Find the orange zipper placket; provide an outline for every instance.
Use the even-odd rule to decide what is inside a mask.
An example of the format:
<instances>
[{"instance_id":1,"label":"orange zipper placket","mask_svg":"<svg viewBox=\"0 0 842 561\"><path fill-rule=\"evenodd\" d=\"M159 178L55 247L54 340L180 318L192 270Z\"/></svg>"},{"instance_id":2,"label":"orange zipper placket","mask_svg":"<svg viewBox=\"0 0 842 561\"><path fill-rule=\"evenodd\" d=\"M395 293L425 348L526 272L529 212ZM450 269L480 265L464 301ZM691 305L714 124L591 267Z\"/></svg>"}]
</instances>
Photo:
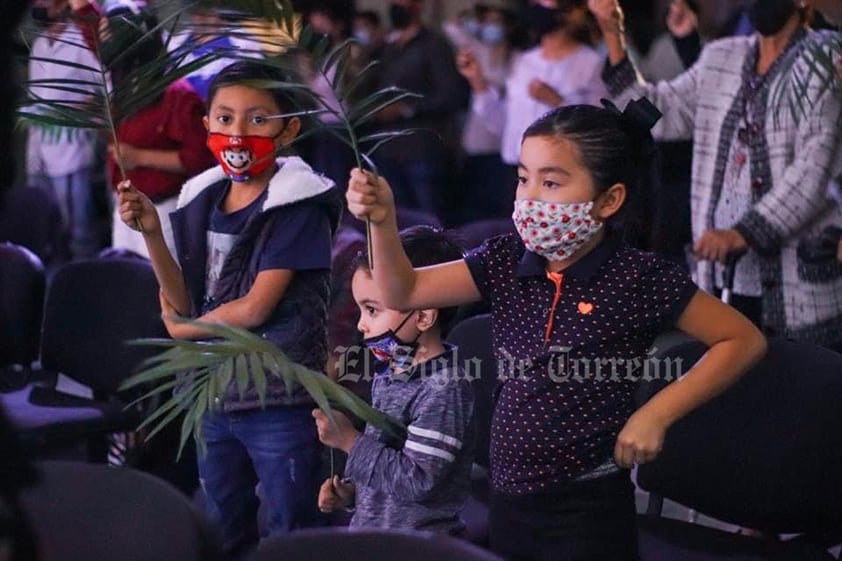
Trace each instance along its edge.
<instances>
[{"instance_id":1,"label":"orange zipper placket","mask_svg":"<svg viewBox=\"0 0 842 561\"><path fill-rule=\"evenodd\" d=\"M562 293L562 286L564 277L563 273L547 271L546 276L555 286L555 292L549 313L544 340L545 347L549 342L553 326L555 312Z\"/></svg>"}]
</instances>

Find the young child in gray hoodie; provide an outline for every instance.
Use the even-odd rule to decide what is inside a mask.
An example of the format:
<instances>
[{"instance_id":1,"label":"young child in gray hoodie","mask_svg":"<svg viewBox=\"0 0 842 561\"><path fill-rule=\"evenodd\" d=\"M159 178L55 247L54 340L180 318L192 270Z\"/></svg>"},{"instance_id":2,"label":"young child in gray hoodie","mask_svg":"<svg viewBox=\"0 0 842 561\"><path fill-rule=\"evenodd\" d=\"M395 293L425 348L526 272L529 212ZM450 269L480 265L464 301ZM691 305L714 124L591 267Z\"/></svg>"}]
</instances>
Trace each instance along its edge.
<instances>
[{"instance_id":1,"label":"young child in gray hoodie","mask_svg":"<svg viewBox=\"0 0 842 561\"><path fill-rule=\"evenodd\" d=\"M458 363L457 349L442 341L442 331L454 317L455 309L394 310L385 307L367 265L367 255L361 254L355 263L351 290L361 313L358 327L374 359L372 406L400 421L407 427L406 439L401 439L369 426L361 434L341 412L335 412L335 426L321 410L314 410L320 440L326 445L345 451L348 455L343 479L336 475L322 484L318 499L319 507L324 513L353 505L354 511L350 526L427 530L459 535L465 530L459 515L468 497L473 456L473 397L470 385ZM461 259L462 251L441 232L429 227L412 227L401 234L404 249L415 268Z\"/></svg>"}]
</instances>

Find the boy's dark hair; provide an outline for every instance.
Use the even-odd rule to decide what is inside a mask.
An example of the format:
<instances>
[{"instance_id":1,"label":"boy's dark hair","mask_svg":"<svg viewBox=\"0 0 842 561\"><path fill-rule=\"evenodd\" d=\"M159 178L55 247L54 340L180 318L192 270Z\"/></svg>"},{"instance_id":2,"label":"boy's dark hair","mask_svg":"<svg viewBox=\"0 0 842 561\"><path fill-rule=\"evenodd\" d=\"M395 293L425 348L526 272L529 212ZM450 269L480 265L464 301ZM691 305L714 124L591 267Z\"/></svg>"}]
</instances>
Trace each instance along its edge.
<instances>
[{"instance_id":1,"label":"boy's dark hair","mask_svg":"<svg viewBox=\"0 0 842 561\"><path fill-rule=\"evenodd\" d=\"M294 79L289 71L281 68L268 61L258 60L240 60L227 66L218 73L210 83L207 101L207 107L209 111L217 91L222 87L240 84L266 90L272 97L282 113L296 112L305 108L305 102L300 96L295 94L293 89L285 87L265 87L261 85L250 86L249 82L262 81L283 84L300 83Z\"/></svg>"},{"instance_id":2,"label":"boy's dark hair","mask_svg":"<svg viewBox=\"0 0 842 561\"><path fill-rule=\"evenodd\" d=\"M418 268L459 260L464 257L463 248L452 238L442 230L428 225L417 225L406 228L400 232L400 238L405 252L413 267ZM443 335L446 333L456 315L457 307L440 308L437 323ZM367 250L363 248L352 263L352 270L363 270L368 271L368 255Z\"/></svg>"},{"instance_id":3,"label":"boy's dark hair","mask_svg":"<svg viewBox=\"0 0 842 561\"><path fill-rule=\"evenodd\" d=\"M530 125L523 134L523 139L531 137L547 137L567 140L576 146L583 166L589 171L597 194L601 194L617 183L623 183L626 187L626 201L620 211L608 221L608 225L616 229L623 228L627 236L635 237L638 233L643 190L657 180L655 143L646 125L634 122L628 111L621 113L610 102L606 109L588 105L578 105L564 106L548 112ZM643 112L645 105L652 106L648 101L638 100L629 104Z\"/></svg>"}]
</instances>

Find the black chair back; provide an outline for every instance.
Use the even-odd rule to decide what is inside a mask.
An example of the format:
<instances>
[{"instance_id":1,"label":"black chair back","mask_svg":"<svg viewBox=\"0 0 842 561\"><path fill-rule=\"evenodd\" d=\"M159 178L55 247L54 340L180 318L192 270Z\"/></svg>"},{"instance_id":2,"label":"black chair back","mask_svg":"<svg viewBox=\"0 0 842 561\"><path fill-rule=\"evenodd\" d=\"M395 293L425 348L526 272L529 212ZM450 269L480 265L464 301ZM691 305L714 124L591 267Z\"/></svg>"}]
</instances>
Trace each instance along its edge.
<instances>
[{"instance_id":1,"label":"black chair back","mask_svg":"<svg viewBox=\"0 0 842 561\"><path fill-rule=\"evenodd\" d=\"M47 294L41 352L42 365L47 370L60 372L93 389L96 394L112 394L144 359L160 351L152 348L127 345L128 341L139 338L168 337L161 319L157 283L151 265L147 260L114 258L82 261L67 264L58 270Z\"/></svg>"},{"instance_id":2,"label":"black chair back","mask_svg":"<svg viewBox=\"0 0 842 561\"><path fill-rule=\"evenodd\" d=\"M460 363L471 370L467 374L473 376L472 385L474 392L474 402L476 437L476 450L475 463L488 469L490 463L489 456L491 420L494 406L494 393L498 383L497 363L493 352L492 323L491 314L483 314L461 321L452 328L447 338L448 342L457 346Z\"/></svg>"},{"instance_id":3,"label":"black chair back","mask_svg":"<svg viewBox=\"0 0 842 561\"><path fill-rule=\"evenodd\" d=\"M34 464L40 475L38 483L20 493L20 501L35 533L41 561L90 560L153 561L222 561L221 542L203 515L191 502L189 498L164 481L146 473L127 468L66 461L45 461Z\"/></svg>"},{"instance_id":4,"label":"black chair back","mask_svg":"<svg viewBox=\"0 0 842 561\"><path fill-rule=\"evenodd\" d=\"M642 488L680 503L722 521L775 533L842 534L842 406L842 355L812 344L771 339L767 356L730 389L677 422L668 431L662 452L657 459L638 468L637 481ZM685 371L707 350L702 343L692 342L673 347L655 358L678 360Z\"/></svg>"},{"instance_id":5,"label":"black chair back","mask_svg":"<svg viewBox=\"0 0 842 561\"><path fill-rule=\"evenodd\" d=\"M24 246L32 251L48 266L67 258L69 252L63 226L63 220L58 202L51 191L38 187L15 187L4 192L0 191L0 241L7 241Z\"/></svg>"},{"instance_id":6,"label":"black chair back","mask_svg":"<svg viewBox=\"0 0 842 561\"><path fill-rule=\"evenodd\" d=\"M43 310L46 278L42 262L33 252L22 246L9 243L0 243L0 367L14 365L30 366L38 357Z\"/></svg>"}]
</instances>

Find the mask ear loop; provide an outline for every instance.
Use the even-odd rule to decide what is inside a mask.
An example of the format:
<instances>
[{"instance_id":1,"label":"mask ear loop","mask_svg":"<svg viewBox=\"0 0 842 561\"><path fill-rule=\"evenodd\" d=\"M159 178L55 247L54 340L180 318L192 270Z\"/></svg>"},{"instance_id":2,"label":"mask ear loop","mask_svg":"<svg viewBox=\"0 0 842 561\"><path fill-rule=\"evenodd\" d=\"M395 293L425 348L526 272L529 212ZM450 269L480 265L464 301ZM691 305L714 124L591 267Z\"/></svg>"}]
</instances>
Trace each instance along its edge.
<instances>
[{"instance_id":1,"label":"mask ear loop","mask_svg":"<svg viewBox=\"0 0 842 561\"><path fill-rule=\"evenodd\" d=\"M416 310L412 310L414 311L409 312L398 325L399 326L395 327L392 331L397 335L397 333L406 323L409 319L413 315L418 311Z\"/></svg>"},{"instance_id":2,"label":"mask ear loop","mask_svg":"<svg viewBox=\"0 0 842 561\"><path fill-rule=\"evenodd\" d=\"M410 342L405 342L399 337L397 333L418 310L413 310L407 314L404 318L395 328L390 330L395 340L400 344L400 348L408 348L409 352L405 355L402 355L402 357L410 358L414 355L417 342L421 334L420 330L416 337ZM394 363L394 356L392 360Z\"/></svg>"}]
</instances>

